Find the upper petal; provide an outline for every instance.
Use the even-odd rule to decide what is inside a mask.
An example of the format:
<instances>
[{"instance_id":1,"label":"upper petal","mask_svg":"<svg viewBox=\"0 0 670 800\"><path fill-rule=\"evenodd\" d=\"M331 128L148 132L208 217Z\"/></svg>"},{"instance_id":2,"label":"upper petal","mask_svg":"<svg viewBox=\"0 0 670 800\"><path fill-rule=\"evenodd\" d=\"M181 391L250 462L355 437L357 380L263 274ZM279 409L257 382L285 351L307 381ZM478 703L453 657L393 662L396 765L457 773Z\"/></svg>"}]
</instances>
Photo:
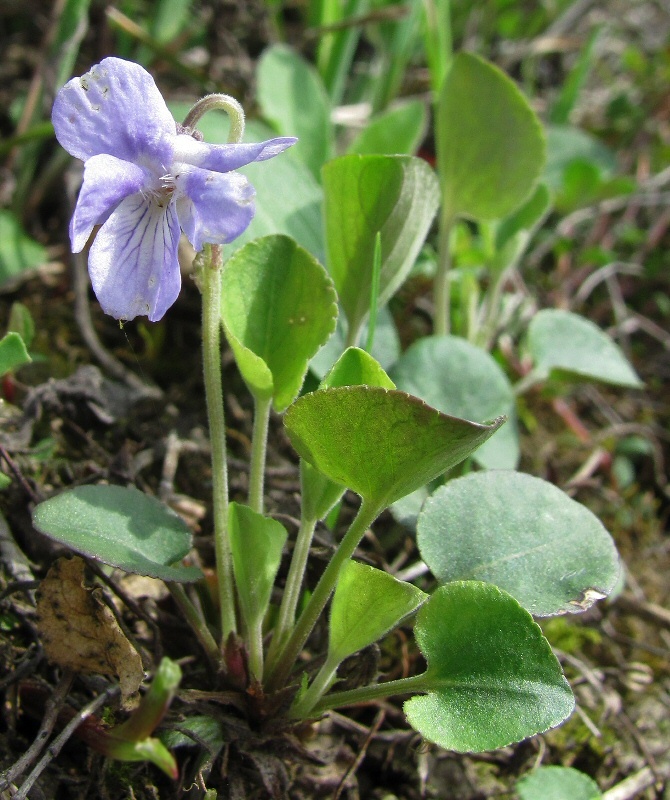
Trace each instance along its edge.
<instances>
[{"instance_id":1,"label":"upper petal","mask_svg":"<svg viewBox=\"0 0 670 800\"><path fill-rule=\"evenodd\" d=\"M89 272L95 293L104 311L117 319L130 320L139 315L147 315L151 321L158 321L175 301L179 293L181 282L177 252L180 233L174 202L162 206L151 196L136 194L122 200L99 231L89 252Z\"/></svg>"},{"instance_id":2,"label":"upper petal","mask_svg":"<svg viewBox=\"0 0 670 800\"><path fill-rule=\"evenodd\" d=\"M136 165L109 155L100 154L92 157L85 162L83 183L70 225L70 234L73 252L80 252L88 240L95 225L102 224L112 211L125 197L138 192L147 185L148 177L144 169Z\"/></svg>"},{"instance_id":3,"label":"upper petal","mask_svg":"<svg viewBox=\"0 0 670 800\"><path fill-rule=\"evenodd\" d=\"M177 196L177 212L182 229L196 250L200 251L205 243L218 244L228 243L239 236L248 226L253 218L255 210L254 201L255 191L247 179L238 173L220 173L194 168L190 168L180 173L176 178Z\"/></svg>"},{"instance_id":4,"label":"upper petal","mask_svg":"<svg viewBox=\"0 0 670 800\"><path fill-rule=\"evenodd\" d=\"M296 137L284 137L276 138L259 143L245 143L216 145L198 141L192 137L185 134L180 134L173 140L174 150L174 161L183 162L201 168L218 172L229 172L254 161L263 161L278 155L297 141Z\"/></svg>"},{"instance_id":5,"label":"upper petal","mask_svg":"<svg viewBox=\"0 0 670 800\"><path fill-rule=\"evenodd\" d=\"M150 74L139 65L114 57L110 57L103 60L83 76L70 80L58 93L53 107L52 118L57 139L70 154L84 161L97 154L106 153L130 162L157 162L168 166L172 140L176 133L176 124Z\"/></svg>"}]
</instances>

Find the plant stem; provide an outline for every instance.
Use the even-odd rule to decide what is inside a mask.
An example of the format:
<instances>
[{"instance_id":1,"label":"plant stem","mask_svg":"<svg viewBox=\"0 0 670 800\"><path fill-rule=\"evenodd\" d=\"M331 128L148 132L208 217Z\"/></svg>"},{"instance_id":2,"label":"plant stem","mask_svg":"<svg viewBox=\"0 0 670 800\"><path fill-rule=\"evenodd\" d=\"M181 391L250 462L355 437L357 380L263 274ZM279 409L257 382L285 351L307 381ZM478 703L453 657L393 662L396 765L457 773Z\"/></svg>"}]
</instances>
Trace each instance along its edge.
<instances>
[{"instance_id":1,"label":"plant stem","mask_svg":"<svg viewBox=\"0 0 670 800\"><path fill-rule=\"evenodd\" d=\"M204 380L211 444L213 495L214 538L220 603L222 642L226 641L230 633L237 632L231 550L228 529L228 487L221 361L221 317L220 313L222 253L219 245L205 245L205 255L202 271L203 316L202 321Z\"/></svg>"},{"instance_id":2,"label":"plant stem","mask_svg":"<svg viewBox=\"0 0 670 800\"><path fill-rule=\"evenodd\" d=\"M289 639L283 647L268 679L268 689L279 689L285 684L292 667L335 587L341 567L353 554L370 524L375 520L381 510L380 505L363 499L357 515L321 577L308 603L300 617Z\"/></svg>"},{"instance_id":3,"label":"plant stem","mask_svg":"<svg viewBox=\"0 0 670 800\"><path fill-rule=\"evenodd\" d=\"M306 518L303 514L298 532L284 589L278 617L268 655L268 666L273 669L275 659L280 648L284 644L295 622L295 616L311 544L316 524L316 519Z\"/></svg>"},{"instance_id":4,"label":"plant stem","mask_svg":"<svg viewBox=\"0 0 670 800\"><path fill-rule=\"evenodd\" d=\"M249 492L249 508L262 515L264 507L264 480L268 430L272 398L260 398L254 394L254 416L252 438L252 445L250 465Z\"/></svg>"},{"instance_id":5,"label":"plant stem","mask_svg":"<svg viewBox=\"0 0 670 800\"><path fill-rule=\"evenodd\" d=\"M249 625L248 634L249 662L249 667L251 675L261 684L263 680L264 663L263 646L263 617L254 621L253 625Z\"/></svg>"},{"instance_id":6,"label":"plant stem","mask_svg":"<svg viewBox=\"0 0 670 800\"><path fill-rule=\"evenodd\" d=\"M219 648L205 621L189 598L181 584L174 582L166 583L171 593L173 598L193 631L211 663L212 667L216 670L219 666L220 658Z\"/></svg>"},{"instance_id":7,"label":"plant stem","mask_svg":"<svg viewBox=\"0 0 670 800\"><path fill-rule=\"evenodd\" d=\"M331 661L330 657L328 657L307 690L292 706L289 713L291 717L298 718L305 718L332 684L335 677L340 662L336 660Z\"/></svg>"},{"instance_id":8,"label":"plant stem","mask_svg":"<svg viewBox=\"0 0 670 800\"><path fill-rule=\"evenodd\" d=\"M419 675L357 688L352 690L332 693L326 696L312 708L310 712L313 717L325 711L337 707L356 704L395 695L401 694L425 692L428 687L427 672Z\"/></svg>"}]
</instances>

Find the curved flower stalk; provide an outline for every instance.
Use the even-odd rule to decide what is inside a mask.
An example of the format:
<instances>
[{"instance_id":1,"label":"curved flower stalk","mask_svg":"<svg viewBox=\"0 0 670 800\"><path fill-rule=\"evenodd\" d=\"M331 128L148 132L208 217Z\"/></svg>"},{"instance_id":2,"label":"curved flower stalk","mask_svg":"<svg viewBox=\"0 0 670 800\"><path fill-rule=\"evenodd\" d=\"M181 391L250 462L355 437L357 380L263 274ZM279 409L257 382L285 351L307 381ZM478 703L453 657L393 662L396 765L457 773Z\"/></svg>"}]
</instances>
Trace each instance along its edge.
<instances>
[{"instance_id":1,"label":"curved flower stalk","mask_svg":"<svg viewBox=\"0 0 670 800\"><path fill-rule=\"evenodd\" d=\"M95 293L104 311L117 319L129 320L144 314L152 321L160 320L177 298L181 284L177 250L181 229L198 252L206 243L219 245L232 241L246 229L254 215L254 189L245 177L232 171L250 162L270 159L295 143L295 138L276 138L261 143L212 145L203 142L199 133L176 124L152 77L140 65L109 56L81 77L70 80L58 93L51 116L59 143L73 156L85 162L83 184L70 227L72 250L80 253L97 225L101 225L89 252L89 272Z\"/></svg>"}]
</instances>

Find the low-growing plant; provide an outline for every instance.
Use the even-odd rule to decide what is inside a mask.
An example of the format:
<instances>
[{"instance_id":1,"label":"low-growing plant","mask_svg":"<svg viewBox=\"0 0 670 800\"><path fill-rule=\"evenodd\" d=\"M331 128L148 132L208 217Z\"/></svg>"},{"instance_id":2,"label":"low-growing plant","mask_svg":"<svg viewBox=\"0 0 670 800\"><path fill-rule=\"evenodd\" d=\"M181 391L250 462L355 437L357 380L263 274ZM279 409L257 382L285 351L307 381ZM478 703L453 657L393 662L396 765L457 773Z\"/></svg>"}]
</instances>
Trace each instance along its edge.
<instances>
[{"instance_id":1,"label":"low-growing plant","mask_svg":"<svg viewBox=\"0 0 670 800\"><path fill-rule=\"evenodd\" d=\"M516 257L546 205L535 189L543 145L540 125L508 78L480 58L464 54L455 58L439 101L438 179L426 163L410 156L350 154L324 167L327 269L291 237L277 232L246 243L223 264L222 246L243 234L254 214L254 191L238 167L276 157L296 141L285 136L255 144L243 143L244 113L228 96L209 95L177 125L148 72L134 63L111 57L65 85L56 100L52 117L59 142L84 164L84 181L70 229L73 250L81 251L98 225L88 256L93 288L104 310L119 320L163 318L180 291L177 245L182 230L196 251L195 273L203 304L203 368L212 457L213 538L217 567L213 584L191 561L191 530L169 507L133 488L103 485L76 487L37 505L33 517L35 528L76 552L115 568L164 580L198 640L212 674L211 690L237 691L253 725L310 721L330 709L394 695L408 696L403 707L410 724L427 740L460 753L498 748L559 725L573 711L574 699L561 667L534 618L582 611L613 591L621 569L614 543L596 516L551 484L509 469L473 472L443 483L443 476L497 441L514 412L514 389L486 352L436 326L439 335L410 347L390 376L373 356L377 312L408 276L438 209L442 225L436 315L446 313L449 232L459 215L498 221L492 228L503 271ZM527 334L532 366L524 387L556 375L577 375L632 386L640 382L615 345L594 326L565 312L548 311L535 317ZM416 520L418 549L437 582L419 587L354 558L364 535L381 513L418 491L426 498ZM286 572L281 569L289 533L267 510L263 479L271 410L283 415L285 431L300 459L301 516ZM221 364L222 331L254 403L248 496L230 501ZM342 662L411 620L426 671L392 681L374 680L341 690L337 682ZM358 510L313 587L305 581L314 531L348 489L360 497ZM117 731L121 740L105 751L112 757L139 756L137 744L151 735L178 677L173 672L169 692L153 705L147 701ZM335 331L339 305L347 320L347 339L315 391L300 395L310 362ZM202 115L222 108L231 118L228 144L207 144L197 129ZM311 652L310 635L320 624L328 624L326 652ZM217 720L200 715L185 723L206 740ZM194 601L191 586L210 592L216 619ZM497 105L496 125L485 128L482 103ZM441 407L439 383L447 384L448 408ZM497 467L494 450L479 463ZM367 322L366 351L357 347Z\"/></svg>"}]
</instances>

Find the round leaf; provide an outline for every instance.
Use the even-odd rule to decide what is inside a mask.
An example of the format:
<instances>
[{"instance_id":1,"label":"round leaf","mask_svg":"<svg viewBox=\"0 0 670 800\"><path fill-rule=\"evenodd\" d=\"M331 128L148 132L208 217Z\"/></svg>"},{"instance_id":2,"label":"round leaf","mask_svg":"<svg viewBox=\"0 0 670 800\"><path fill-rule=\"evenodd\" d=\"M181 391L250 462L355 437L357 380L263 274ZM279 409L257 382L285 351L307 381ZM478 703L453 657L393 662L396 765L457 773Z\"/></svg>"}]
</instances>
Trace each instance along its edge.
<instances>
[{"instance_id":1,"label":"round leaf","mask_svg":"<svg viewBox=\"0 0 670 800\"><path fill-rule=\"evenodd\" d=\"M388 573L354 561L346 562L340 573L332 602L330 619L328 659L337 663L380 639L420 606L427 598L426 594L411 584L398 580Z\"/></svg>"},{"instance_id":2,"label":"round leaf","mask_svg":"<svg viewBox=\"0 0 670 800\"><path fill-rule=\"evenodd\" d=\"M418 148L425 135L427 123L427 111L426 104L420 100L412 100L398 105L383 112L369 121L347 149L350 154L414 154Z\"/></svg>"},{"instance_id":3,"label":"round leaf","mask_svg":"<svg viewBox=\"0 0 670 800\"><path fill-rule=\"evenodd\" d=\"M418 397L441 412L458 417L486 422L501 415L514 416L514 394L508 379L493 357L483 350L457 336L433 336L420 339L406 350L392 370L392 377L398 388ZM486 468L516 468L519 457L518 436L515 425L506 425L475 453L473 459Z\"/></svg>"},{"instance_id":4,"label":"round leaf","mask_svg":"<svg viewBox=\"0 0 670 800\"><path fill-rule=\"evenodd\" d=\"M542 170L545 157L545 139L539 120L515 84L497 67L472 54L459 53L454 59L443 85L438 102L437 119L437 159L445 213L450 219L461 214L478 220L503 218L522 202L530 193Z\"/></svg>"},{"instance_id":5,"label":"round leaf","mask_svg":"<svg viewBox=\"0 0 670 800\"><path fill-rule=\"evenodd\" d=\"M533 317L528 329L527 346L534 363L534 370L540 377L547 378L552 373L593 380L633 388L641 388L643 384L616 343L595 324L581 316L562 310L547 309L541 311Z\"/></svg>"},{"instance_id":6,"label":"round leaf","mask_svg":"<svg viewBox=\"0 0 670 800\"><path fill-rule=\"evenodd\" d=\"M128 572L178 582L196 581L204 576L198 568L175 565L187 555L191 547L191 533L184 521L172 510L157 500L133 488L103 485L78 487L39 504L33 512L33 523L36 529L50 538L67 546L72 550Z\"/></svg>"},{"instance_id":7,"label":"round leaf","mask_svg":"<svg viewBox=\"0 0 670 800\"><path fill-rule=\"evenodd\" d=\"M516 789L521 800L600 800L602 795L597 784L588 776L574 768L555 766L541 767L518 781Z\"/></svg>"},{"instance_id":8,"label":"round leaf","mask_svg":"<svg viewBox=\"0 0 670 800\"><path fill-rule=\"evenodd\" d=\"M436 178L424 160L408 156L365 155L349 155L330 161L323 169L325 200L325 221L329 271L334 281L341 304L350 326L357 330L369 311L373 271L373 258L377 233L381 233L381 253L382 257L378 306L383 306L404 281L412 267L426 236L438 206L439 194Z\"/></svg>"},{"instance_id":9,"label":"round leaf","mask_svg":"<svg viewBox=\"0 0 670 800\"><path fill-rule=\"evenodd\" d=\"M285 426L292 443L299 454L330 479L352 489L372 504L384 507L418 488L462 461L490 436L502 423L503 419L486 426L444 415L415 398L402 392L375 387L353 386L321 390L304 396L297 400L286 413Z\"/></svg>"},{"instance_id":10,"label":"round leaf","mask_svg":"<svg viewBox=\"0 0 670 800\"><path fill-rule=\"evenodd\" d=\"M337 313L336 298L332 283L323 267L291 238L279 235L271 235L247 244L233 255L225 266L222 278L222 321L240 370L252 393L265 398L272 396L275 409L282 412L299 393L310 359L331 335L335 327Z\"/></svg>"},{"instance_id":11,"label":"round leaf","mask_svg":"<svg viewBox=\"0 0 670 800\"><path fill-rule=\"evenodd\" d=\"M417 524L418 545L423 559L440 582L470 579L482 580L495 584L512 595L530 612L539 616L580 612L609 594L616 584L620 569L616 548L610 536L594 514L553 485L541 479L517 472L492 471L472 474L452 481L438 489L425 503Z\"/></svg>"},{"instance_id":12,"label":"round leaf","mask_svg":"<svg viewBox=\"0 0 670 800\"><path fill-rule=\"evenodd\" d=\"M559 725L574 709L574 698L558 662L540 629L529 614L510 596L492 585L476 582L457 582L439 588L418 614L415 630L416 640L429 665L425 675L428 695L413 697L403 706L410 722L425 738L447 749L463 752L496 749Z\"/></svg>"}]
</instances>

